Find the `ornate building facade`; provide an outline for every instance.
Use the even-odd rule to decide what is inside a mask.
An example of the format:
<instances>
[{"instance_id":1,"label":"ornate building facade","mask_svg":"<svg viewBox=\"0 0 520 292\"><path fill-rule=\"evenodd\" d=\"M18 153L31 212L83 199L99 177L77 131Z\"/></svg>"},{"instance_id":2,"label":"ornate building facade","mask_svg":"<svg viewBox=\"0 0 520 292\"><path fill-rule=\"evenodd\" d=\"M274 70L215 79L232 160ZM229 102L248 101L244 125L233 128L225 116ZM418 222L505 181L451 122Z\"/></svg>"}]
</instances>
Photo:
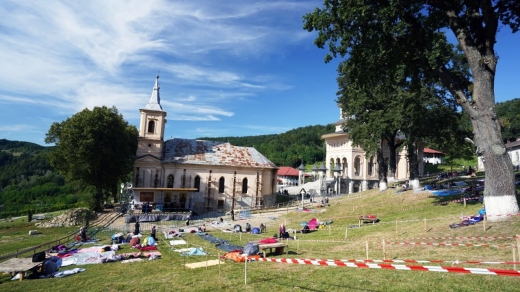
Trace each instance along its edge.
<instances>
[{"instance_id":1,"label":"ornate building facade","mask_svg":"<svg viewBox=\"0 0 520 292\"><path fill-rule=\"evenodd\" d=\"M167 113L162 108L160 101L159 77L157 77L149 103L140 112L140 118L138 145L134 166L133 196L134 204L150 203L158 209L187 210L193 210L198 212L219 210L223 211L243 209L265 206L269 206L275 203L277 167L253 147L240 147L234 146L229 143L177 138L164 140Z\"/></svg>"},{"instance_id":2,"label":"ornate building facade","mask_svg":"<svg viewBox=\"0 0 520 292\"><path fill-rule=\"evenodd\" d=\"M375 156L366 157L366 153L361 147L353 146L348 133L343 130L342 126L347 122L344 117L340 107L340 119L334 123L336 127L335 132L323 135L322 137L326 144L326 158L327 178L332 179L337 175L338 187L332 187L342 193L353 193L378 187L379 181L377 168L378 168L377 160ZM396 153L396 167L395 180L401 181L409 179L409 165L407 157L406 148ZM417 152L419 165L419 174L422 175L424 167L423 158L423 146L420 146ZM382 145L384 158L388 161L390 152L387 142L383 141ZM405 136L397 136L396 139L403 139Z\"/></svg>"}]
</instances>

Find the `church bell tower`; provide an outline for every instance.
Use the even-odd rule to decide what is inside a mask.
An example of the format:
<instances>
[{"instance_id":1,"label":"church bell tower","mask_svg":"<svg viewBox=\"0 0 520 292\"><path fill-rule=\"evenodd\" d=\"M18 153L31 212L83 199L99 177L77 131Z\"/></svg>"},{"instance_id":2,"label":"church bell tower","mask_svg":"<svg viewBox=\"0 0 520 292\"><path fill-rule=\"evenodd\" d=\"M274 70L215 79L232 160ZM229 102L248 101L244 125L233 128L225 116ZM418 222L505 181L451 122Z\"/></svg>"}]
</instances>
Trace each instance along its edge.
<instances>
[{"instance_id":1,"label":"church bell tower","mask_svg":"<svg viewBox=\"0 0 520 292\"><path fill-rule=\"evenodd\" d=\"M149 102L144 109L140 109L140 123L139 130L138 147L136 155L139 157L146 155L152 155L162 161L162 155L164 143L164 135L165 125L167 121L166 118L167 113L162 108L160 104L160 97L159 76L156 76L156 80L153 89L151 97Z\"/></svg>"}]
</instances>

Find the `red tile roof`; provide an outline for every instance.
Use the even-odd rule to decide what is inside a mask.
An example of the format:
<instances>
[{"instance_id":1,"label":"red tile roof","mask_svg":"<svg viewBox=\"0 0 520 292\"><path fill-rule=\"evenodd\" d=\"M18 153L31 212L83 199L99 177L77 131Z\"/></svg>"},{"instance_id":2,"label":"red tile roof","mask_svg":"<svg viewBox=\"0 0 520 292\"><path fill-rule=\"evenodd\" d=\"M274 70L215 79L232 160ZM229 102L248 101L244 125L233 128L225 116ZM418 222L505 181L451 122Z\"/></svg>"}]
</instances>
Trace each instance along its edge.
<instances>
[{"instance_id":1,"label":"red tile roof","mask_svg":"<svg viewBox=\"0 0 520 292\"><path fill-rule=\"evenodd\" d=\"M291 167L285 166L280 166L277 173L278 176L294 176L298 177L299 176L299 172L298 170Z\"/></svg>"},{"instance_id":2,"label":"red tile roof","mask_svg":"<svg viewBox=\"0 0 520 292\"><path fill-rule=\"evenodd\" d=\"M444 155L444 153L438 151L433 149L428 148L424 148L423 152L425 153L432 154L437 154Z\"/></svg>"}]
</instances>

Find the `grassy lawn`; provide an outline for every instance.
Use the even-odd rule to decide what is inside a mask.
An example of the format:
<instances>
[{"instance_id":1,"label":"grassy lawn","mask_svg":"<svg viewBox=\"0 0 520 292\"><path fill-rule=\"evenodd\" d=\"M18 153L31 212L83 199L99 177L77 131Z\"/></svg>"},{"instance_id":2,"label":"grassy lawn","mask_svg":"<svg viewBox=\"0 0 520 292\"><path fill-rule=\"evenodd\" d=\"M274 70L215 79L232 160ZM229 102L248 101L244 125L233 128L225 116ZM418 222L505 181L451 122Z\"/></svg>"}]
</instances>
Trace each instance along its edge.
<instances>
[{"instance_id":1,"label":"grassy lawn","mask_svg":"<svg viewBox=\"0 0 520 292\"><path fill-rule=\"evenodd\" d=\"M276 226L284 222L289 229L301 229L301 222L316 218L322 221L333 220L332 224L309 234L297 234L298 240L288 241L287 254L272 256L278 258L367 259L380 260L384 259L443 260L448 263L414 264L429 266L451 266L451 261L459 260L462 264L454 266L490 269L513 269L514 265L482 264L468 264L463 262L471 261L500 262L513 261L513 250L510 246L516 246L515 234L520 234L520 222L518 217L511 217L506 221L481 223L461 228L451 229L448 224L459 222L461 215L476 215L482 207L479 203L470 204L450 203L446 205L435 205L440 199L428 197L428 193L409 191L396 194L394 189L380 193L377 189L332 199L329 206L323 208L313 207L314 212L282 212L265 219L268 227L267 234L234 234L209 231L212 235L225 239L236 245L242 246L248 241L261 239L277 233ZM86 268L85 272L63 278L16 281L10 281L7 275L0 276L0 291L165 291L338 291L518 291L520 278L516 277L379 269L370 269L259 262L237 263L226 261L224 265L192 269L184 268L183 264L204 261L206 256L182 257L177 253L170 251L166 241L160 240L159 250L164 254L160 260L123 264L118 262L98 265L68 266L61 269ZM42 235L28 236L28 230L35 229L34 225L21 222L11 227L2 227L3 221L0 225L0 254L12 251L21 246L30 246L49 241L71 232L74 228L40 229ZM215 259L224 253L196 235L189 234L185 238L191 246L199 246L211 253L206 259ZM489 244L490 247L414 245L398 244L405 242L418 242L472 244L476 245ZM347 228L359 224L358 217L365 214L376 214L381 221L375 224L363 224L356 228ZM514 239L468 239L483 236L506 236ZM120 252L131 252L128 244ZM110 238L99 238L104 243L108 243ZM459 199L459 195L449 199ZM383 238L386 243L383 250ZM245 277L247 269L247 285Z\"/></svg>"}]
</instances>

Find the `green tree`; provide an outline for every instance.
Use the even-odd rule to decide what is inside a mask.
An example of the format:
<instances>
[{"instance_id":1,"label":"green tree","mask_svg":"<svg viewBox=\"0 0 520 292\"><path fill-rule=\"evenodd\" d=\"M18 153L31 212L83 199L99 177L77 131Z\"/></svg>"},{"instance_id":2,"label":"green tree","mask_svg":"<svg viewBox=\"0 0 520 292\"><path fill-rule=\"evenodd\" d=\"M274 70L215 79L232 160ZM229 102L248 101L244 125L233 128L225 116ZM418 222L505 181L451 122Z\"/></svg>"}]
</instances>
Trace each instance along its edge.
<instances>
[{"instance_id":1,"label":"green tree","mask_svg":"<svg viewBox=\"0 0 520 292\"><path fill-rule=\"evenodd\" d=\"M515 0L485 0L481 1L459 0L434 0L430 1L408 0L383 1L379 0L349 1L325 0L323 8L317 8L311 13L304 16L304 28L310 31L315 30L319 32L314 44L323 49L327 45L330 52L324 60L329 61L335 56L354 57L358 60L359 78L371 77L382 68L384 72L396 71L405 73L416 72L432 80L438 80L444 88L469 116L473 125L474 141L480 153L483 157L486 170L486 188L484 194L484 200L488 214L516 214L519 209L515 194L513 167L503 143L494 103L494 81L498 57L495 51L496 35L500 25L511 28L513 32L517 32L520 25L520 2ZM454 57L453 51L455 46L447 41L446 30L452 31L471 71L471 76L463 75L456 64L461 60ZM499 220L507 217L491 216L491 220Z\"/></svg>"},{"instance_id":2,"label":"green tree","mask_svg":"<svg viewBox=\"0 0 520 292\"><path fill-rule=\"evenodd\" d=\"M499 121L502 128L502 137L505 142L510 141L516 141L517 138L520 137L520 98L515 98L515 99L507 101L501 103L497 103L496 108L497 114L499 117Z\"/></svg>"},{"instance_id":3,"label":"green tree","mask_svg":"<svg viewBox=\"0 0 520 292\"><path fill-rule=\"evenodd\" d=\"M135 126L130 126L118 112L115 107L110 108L104 107L94 107L94 110L85 109L60 123L56 122L52 124L45 138L45 143L55 143L56 147L50 152L50 163L70 181L78 180L95 188L94 204L93 208L100 209L103 199L103 189L111 185L117 185L132 169L137 146L138 132Z\"/></svg>"}]
</instances>

